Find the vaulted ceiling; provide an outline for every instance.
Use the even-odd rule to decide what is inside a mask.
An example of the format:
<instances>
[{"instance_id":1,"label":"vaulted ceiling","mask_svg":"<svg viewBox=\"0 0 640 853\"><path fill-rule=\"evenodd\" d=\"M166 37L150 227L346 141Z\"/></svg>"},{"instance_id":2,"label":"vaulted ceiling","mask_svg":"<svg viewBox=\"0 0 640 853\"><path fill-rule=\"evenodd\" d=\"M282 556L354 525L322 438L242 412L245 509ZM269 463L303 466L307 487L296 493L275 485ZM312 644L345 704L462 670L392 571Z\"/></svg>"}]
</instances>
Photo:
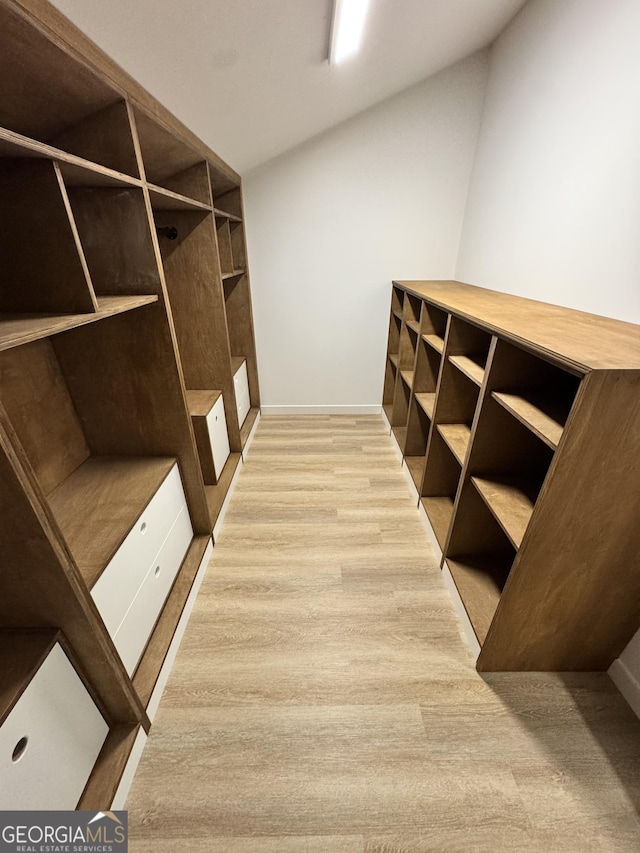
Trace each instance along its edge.
<instances>
[{"instance_id":1,"label":"vaulted ceiling","mask_svg":"<svg viewBox=\"0 0 640 853\"><path fill-rule=\"evenodd\" d=\"M56 6L241 174L490 44L523 5L525 0L372 0L361 54L342 65L329 67L327 59L332 0L107 0L52 0Z\"/></svg>"}]
</instances>

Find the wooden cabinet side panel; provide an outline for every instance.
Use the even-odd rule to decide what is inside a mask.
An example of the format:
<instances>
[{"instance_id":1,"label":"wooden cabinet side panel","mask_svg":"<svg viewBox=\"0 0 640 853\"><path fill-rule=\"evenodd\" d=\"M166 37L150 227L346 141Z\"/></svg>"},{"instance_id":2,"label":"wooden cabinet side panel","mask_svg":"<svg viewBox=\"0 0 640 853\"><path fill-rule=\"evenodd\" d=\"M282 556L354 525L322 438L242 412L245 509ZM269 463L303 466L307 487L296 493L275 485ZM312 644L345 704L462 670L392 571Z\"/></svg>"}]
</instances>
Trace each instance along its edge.
<instances>
[{"instance_id":1,"label":"wooden cabinet side panel","mask_svg":"<svg viewBox=\"0 0 640 853\"><path fill-rule=\"evenodd\" d=\"M480 670L536 670L562 671L607 669L640 625L640 600L634 592L640 584L640 528L637 517L640 495L640 371L608 371L589 374L583 383L515 564L504 591L477 665Z\"/></svg>"}]
</instances>

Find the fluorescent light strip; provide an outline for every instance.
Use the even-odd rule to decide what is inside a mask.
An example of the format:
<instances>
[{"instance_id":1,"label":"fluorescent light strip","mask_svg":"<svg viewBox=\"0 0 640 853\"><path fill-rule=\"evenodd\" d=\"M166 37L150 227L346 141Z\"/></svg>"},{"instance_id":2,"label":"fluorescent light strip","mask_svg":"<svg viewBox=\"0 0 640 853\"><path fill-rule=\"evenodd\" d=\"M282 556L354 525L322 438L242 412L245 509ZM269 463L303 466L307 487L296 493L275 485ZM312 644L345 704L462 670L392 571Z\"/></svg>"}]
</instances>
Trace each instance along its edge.
<instances>
[{"instance_id":1,"label":"fluorescent light strip","mask_svg":"<svg viewBox=\"0 0 640 853\"><path fill-rule=\"evenodd\" d=\"M330 51L329 56L329 65L337 64L354 55L359 49L361 43L364 25L369 5L369 0L334 0Z\"/></svg>"}]
</instances>

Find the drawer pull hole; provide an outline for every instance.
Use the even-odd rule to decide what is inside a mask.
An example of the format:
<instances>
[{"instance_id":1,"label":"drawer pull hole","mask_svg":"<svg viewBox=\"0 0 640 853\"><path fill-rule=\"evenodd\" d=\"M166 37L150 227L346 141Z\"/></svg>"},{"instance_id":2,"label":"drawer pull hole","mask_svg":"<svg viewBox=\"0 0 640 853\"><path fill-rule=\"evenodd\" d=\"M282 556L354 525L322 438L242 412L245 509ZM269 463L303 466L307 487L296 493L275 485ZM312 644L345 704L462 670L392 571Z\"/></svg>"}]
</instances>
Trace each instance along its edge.
<instances>
[{"instance_id":1,"label":"drawer pull hole","mask_svg":"<svg viewBox=\"0 0 640 853\"><path fill-rule=\"evenodd\" d=\"M155 567L154 573L155 577L158 577L160 574L161 569L160 565L159 565Z\"/></svg>"},{"instance_id":2,"label":"drawer pull hole","mask_svg":"<svg viewBox=\"0 0 640 853\"><path fill-rule=\"evenodd\" d=\"M16 745L13 750L12 757L12 762L15 763L19 761L22 757L26 751L28 743L28 738L25 736L20 739Z\"/></svg>"},{"instance_id":3,"label":"drawer pull hole","mask_svg":"<svg viewBox=\"0 0 640 853\"><path fill-rule=\"evenodd\" d=\"M140 531L143 535L146 531L147 527L147 523L145 522L143 522L140 527Z\"/></svg>"}]
</instances>

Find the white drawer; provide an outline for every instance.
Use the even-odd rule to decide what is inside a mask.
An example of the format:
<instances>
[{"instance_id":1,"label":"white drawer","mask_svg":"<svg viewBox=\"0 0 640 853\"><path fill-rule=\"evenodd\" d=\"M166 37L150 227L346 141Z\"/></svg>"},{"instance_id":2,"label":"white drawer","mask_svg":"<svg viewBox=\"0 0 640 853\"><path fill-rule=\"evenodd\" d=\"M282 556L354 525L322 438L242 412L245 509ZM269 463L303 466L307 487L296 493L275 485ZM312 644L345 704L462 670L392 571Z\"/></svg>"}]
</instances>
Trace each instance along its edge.
<instances>
[{"instance_id":1,"label":"white drawer","mask_svg":"<svg viewBox=\"0 0 640 853\"><path fill-rule=\"evenodd\" d=\"M135 669L147 643L193 537L193 532L188 512L185 508L176 521L160 551L156 556L113 640L127 671L131 675Z\"/></svg>"},{"instance_id":2,"label":"white drawer","mask_svg":"<svg viewBox=\"0 0 640 853\"><path fill-rule=\"evenodd\" d=\"M187 507L177 463L171 470L91 590L93 598L111 636L115 635L151 565L178 516Z\"/></svg>"},{"instance_id":3,"label":"white drawer","mask_svg":"<svg viewBox=\"0 0 640 853\"><path fill-rule=\"evenodd\" d=\"M241 427L250 409L250 400L247 371L245 360L238 369L234 375L234 382L238 420Z\"/></svg>"},{"instance_id":4,"label":"white drawer","mask_svg":"<svg viewBox=\"0 0 640 853\"><path fill-rule=\"evenodd\" d=\"M207 426L210 440L215 473L217 479L219 479L230 452L223 397L221 395L216 402L207 416Z\"/></svg>"},{"instance_id":5,"label":"white drawer","mask_svg":"<svg viewBox=\"0 0 640 853\"><path fill-rule=\"evenodd\" d=\"M56 644L34 676L0 729L0 809L33 810L75 809L108 732L107 725L61 647Z\"/></svg>"}]
</instances>

